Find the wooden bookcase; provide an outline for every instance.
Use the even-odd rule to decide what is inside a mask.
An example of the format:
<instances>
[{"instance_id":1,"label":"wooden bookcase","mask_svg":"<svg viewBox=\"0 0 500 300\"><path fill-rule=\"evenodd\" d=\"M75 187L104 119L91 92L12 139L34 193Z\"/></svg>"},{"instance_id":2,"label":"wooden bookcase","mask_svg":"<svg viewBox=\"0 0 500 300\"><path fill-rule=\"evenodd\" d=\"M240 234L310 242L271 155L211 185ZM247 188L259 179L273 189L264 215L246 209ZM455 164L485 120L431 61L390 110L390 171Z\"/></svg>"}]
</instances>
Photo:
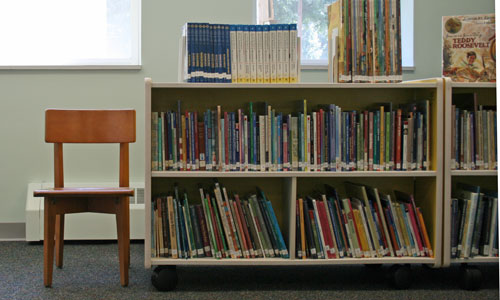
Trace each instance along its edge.
<instances>
[{"instance_id":1,"label":"wooden bookcase","mask_svg":"<svg viewBox=\"0 0 500 300\"><path fill-rule=\"evenodd\" d=\"M249 85L239 84L203 84L157 83L146 77L145 82L145 223L145 267L168 265L321 265L348 264L424 264L439 268L442 261L442 227L443 133L443 80L420 82L385 84L256 84ZM301 99L306 99L310 108L317 105L334 103L344 110L361 109L373 109L375 104L391 101L395 105L414 102L418 100L430 100L431 110L431 171L425 171L284 172L231 172L175 171L151 171L151 112L172 110L176 109L178 100L182 100L182 110L201 111L221 105L225 109L247 108L249 102L266 101L277 110L284 112L296 112L297 102ZM266 196L271 200L290 255L290 259L276 258L252 259L214 259L208 258L178 259L151 257L151 196L159 192L170 190L174 182L187 189L191 199L199 195L195 185L200 182L206 184L212 182L212 178L216 178L228 187L238 185L234 189L242 193L258 185L266 192ZM329 183L339 188L340 196L345 196L343 184L346 180L371 185L383 192L388 192L397 189L415 194L416 205L421 207L426 226L433 249L434 257L394 257L372 258L309 259L295 259L296 201L298 194L304 195L314 189L317 184Z\"/></svg>"},{"instance_id":2,"label":"wooden bookcase","mask_svg":"<svg viewBox=\"0 0 500 300\"><path fill-rule=\"evenodd\" d=\"M488 189L497 190L497 184L498 170L452 170L451 164L452 164L451 150L452 140L452 112L453 96L466 93L476 93L477 97L477 101L479 105L496 105L496 83L464 83L452 82L450 78L445 78L444 88L445 88L444 104L445 116L445 131L444 135L446 139L444 149L444 197L443 201L444 205L443 210L443 267L447 267L452 264L477 263L499 263L499 257L477 256L470 258L451 258L451 202L453 185L457 182L462 182L483 187Z\"/></svg>"}]
</instances>

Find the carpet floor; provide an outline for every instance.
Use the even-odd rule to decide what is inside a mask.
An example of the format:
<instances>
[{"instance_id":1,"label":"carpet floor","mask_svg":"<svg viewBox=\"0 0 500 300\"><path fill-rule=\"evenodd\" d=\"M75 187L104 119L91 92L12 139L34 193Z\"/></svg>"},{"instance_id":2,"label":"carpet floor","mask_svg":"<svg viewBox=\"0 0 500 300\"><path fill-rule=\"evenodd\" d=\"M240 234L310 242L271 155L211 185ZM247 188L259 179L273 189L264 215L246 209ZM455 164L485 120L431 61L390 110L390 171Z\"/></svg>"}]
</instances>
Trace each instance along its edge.
<instances>
[{"instance_id":1,"label":"carpet floor","mask_svg":"<svg viewBox=\"0 0 500 300\"><path fill-rule=\"evenodd\" d=\"M33 299L183 299L284 299L288 300L301 299L424 299L499 299L499 273L498 264L479 265L483 278L482 288L477 291L464 291L458 286L459 266L442 269L432 269L420 266L412 266L413 283L409 290L395 290L388 283L387 277L389 266L373 269L362 266L291 266L269 267L260 266L252 267L177 267L179 282L176 290L171 292L158 292L151 283L152 270L144 268L144 245L140 243L131 243L131 264L128 288L120 287L117 244L112 242L90 243L66 243L64 250L64 267L60 269L54 268L53 283L52 288L44 288L43 283L43 245L23 242L0 242L0 300Z\"/></svg>"}]
</instances>

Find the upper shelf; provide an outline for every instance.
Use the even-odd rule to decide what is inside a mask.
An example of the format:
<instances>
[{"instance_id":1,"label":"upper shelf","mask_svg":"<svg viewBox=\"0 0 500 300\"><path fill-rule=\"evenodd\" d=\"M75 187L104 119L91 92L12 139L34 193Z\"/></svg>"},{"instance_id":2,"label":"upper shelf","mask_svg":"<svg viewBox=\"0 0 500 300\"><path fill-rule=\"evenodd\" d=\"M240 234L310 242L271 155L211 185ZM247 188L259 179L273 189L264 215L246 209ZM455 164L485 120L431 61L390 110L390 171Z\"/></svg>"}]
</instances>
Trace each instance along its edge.
<instances>
[{"instance_id":1,"label":"upper shelf","mask_svg":"<svg viewBox=\"0 0 500 300\"><path fill-rule=\"evenodd\" d=\"M293 171L279 172L268 172L250 171L246 172L232 171L225 172L211 171L152 171L152 177L165 177L169 178L192 177L200 178L207 177L209 178L214 177L238 177L242 178L263 177L279 177L283 178L298 177L435 177L438 173L435 171L366 171L320 172Z\"/></svg>"},{"instance_id":2,"label":"upper shelf","mask_svg":"<svg viewBox=\"0 0 500 300\"><path fill-rule=\"evenodd\" d=\"M496 87L496 83L484 82L452 82L452 87L463 88L494 88Z\"/></svg>"},{"instance_id":3,"label":"upper shelf","mask_svg":"<svg viewBox=\"0 0 500 300\"><path fill-rule=\"evenodd\" d=\"M307 83L285 84L243 84L221 83L152 83L152 88L243 88L247 89L260 88L273 88L280 89L284 88L288 89L313 88L329 88L333 89L342 88L365 88L369 89L376 88L437 88L438 82L412 83L401 82L403 83Z\"/></svg>"},{"instance_id":4,"label":"upper shelf","mask_svg":"<svg viewBox=\"0 0 500 300\"><path fill-rule=\"evenodd\" d=\"M452 170L451 173L452 176L497 176L498 174L498 170Z\"/></svg>"}]
</instances>

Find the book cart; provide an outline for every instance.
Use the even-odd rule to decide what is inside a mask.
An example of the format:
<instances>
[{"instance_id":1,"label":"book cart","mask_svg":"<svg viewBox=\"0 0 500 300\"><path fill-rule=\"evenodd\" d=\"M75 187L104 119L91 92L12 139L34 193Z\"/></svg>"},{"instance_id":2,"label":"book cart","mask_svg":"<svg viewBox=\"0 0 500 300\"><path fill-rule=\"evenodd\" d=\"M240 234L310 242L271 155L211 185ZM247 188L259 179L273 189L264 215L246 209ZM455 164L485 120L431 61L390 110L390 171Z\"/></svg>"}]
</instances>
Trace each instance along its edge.
<instances>
[{"instance_id":1,"label":"book cart","mask_svg":"<svg viewBox=\"0 0 500 300\"><path fill-rule=\"evenodd\" d=\"M477 255L470 258L451 258L451 202L453 189L456 183L461 182L471 185L475 185L492 190L497 190L497 186L498 170L452 170L452 159L451 155L452 135L452 115L452 111L453 97L462 94L471 94L475 92L478 105L496 106L496 83L468 83L452 82L450 78L444 78L445 94L444 98L445 122L444 165L444 206L443 211L444 215L443 220L443 267L448 267L452 264L461 264L460 282L462 286L467 289L478 289L481 283L481 274L480 270L470 264L499 263L499 257L483 256Z\"/></svg>"},{"instance_id":2,"label":"book cart","mask_svg":"<svg viewBox=\"0 0 500 300\"><path fill-rule=\"evenodd\" d=\"M443 80L425 82L369 84L249 84L157 83L146 77L145 82L145 213L145 268L156 266L152 278L153 285L161 290L174 289L177 282L175 265L226 265L239 266L278 265L282 266L355 264L372 265L392 264L392 278L397 287L408 287L411 282L411 265L420 264L440 268L442 260L442 197L443 131L441 119L443 106ZM284 113L297 113L297 101L307 99L308 106L313 109L318 105L334 103L344 110L361 109L372 109L376 104L392 102L394 106L425 99L430 101L431 112L430 153L430 171L385 171L311 172L301 171L267 172L248 171L242 172L188 171L151 171L151 113L157 111L176 110L178 100L182 100L182 110L202 112L220 105L226 110L247 109L250 101L256 103L265 101ZM344 198L345 194L343 184L347 181L371 185L387 193L395 189L414 194L416 204L421 208L434 255L433 257L402 257L311 259L296 259L296 200L298 196L314 190L316 186L327 183L339 188L339 192ZM176 259L161 257L152 257L151 197L160 192L168 191L175 182L185 188L193 201L198 200L197 183L210 184L214 177L229 188L236 186L240 192L250 191L257 186L263 189L273 206L291 258L216 259L210 258Z\"/></svg>"}]
</instances>

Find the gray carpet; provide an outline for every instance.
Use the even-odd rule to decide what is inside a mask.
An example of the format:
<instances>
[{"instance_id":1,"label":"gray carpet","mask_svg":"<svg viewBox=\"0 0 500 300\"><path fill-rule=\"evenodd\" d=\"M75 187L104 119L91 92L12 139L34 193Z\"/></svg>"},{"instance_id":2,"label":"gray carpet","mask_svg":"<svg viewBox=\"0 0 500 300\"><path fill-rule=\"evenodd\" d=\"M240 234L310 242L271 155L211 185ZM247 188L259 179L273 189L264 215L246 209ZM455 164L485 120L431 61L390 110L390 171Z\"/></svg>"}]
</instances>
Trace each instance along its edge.
<instances>
[{"instance_id":1,"label":"gray carpet","mask_svg":"<svg viewBox=\"0 0 500 300\"><path fill-rule=\"evenodd\" d=\"M64 269L54 269L53 288L43 287L43 246L39 244L31 245L25 242L0 242L0 299L136 299L288 299L425 299L499 299L499 274L498 265L481 265L484 281L480 291L462 291L457 284L459 267L443 269L430 269L419 266L412 267L414 281L410 290L399 291L392 288L385 277L389 267L373 270L363 266L291 267L177 267L179 282L176 291L163 293L155 290L150 281L152 271L144 268L143 243L132 243L131 251L130 286L123 289L119 283L118 253L116 243L69 243L65 245L64 262Z\"/></svg>"}]
</instances>

